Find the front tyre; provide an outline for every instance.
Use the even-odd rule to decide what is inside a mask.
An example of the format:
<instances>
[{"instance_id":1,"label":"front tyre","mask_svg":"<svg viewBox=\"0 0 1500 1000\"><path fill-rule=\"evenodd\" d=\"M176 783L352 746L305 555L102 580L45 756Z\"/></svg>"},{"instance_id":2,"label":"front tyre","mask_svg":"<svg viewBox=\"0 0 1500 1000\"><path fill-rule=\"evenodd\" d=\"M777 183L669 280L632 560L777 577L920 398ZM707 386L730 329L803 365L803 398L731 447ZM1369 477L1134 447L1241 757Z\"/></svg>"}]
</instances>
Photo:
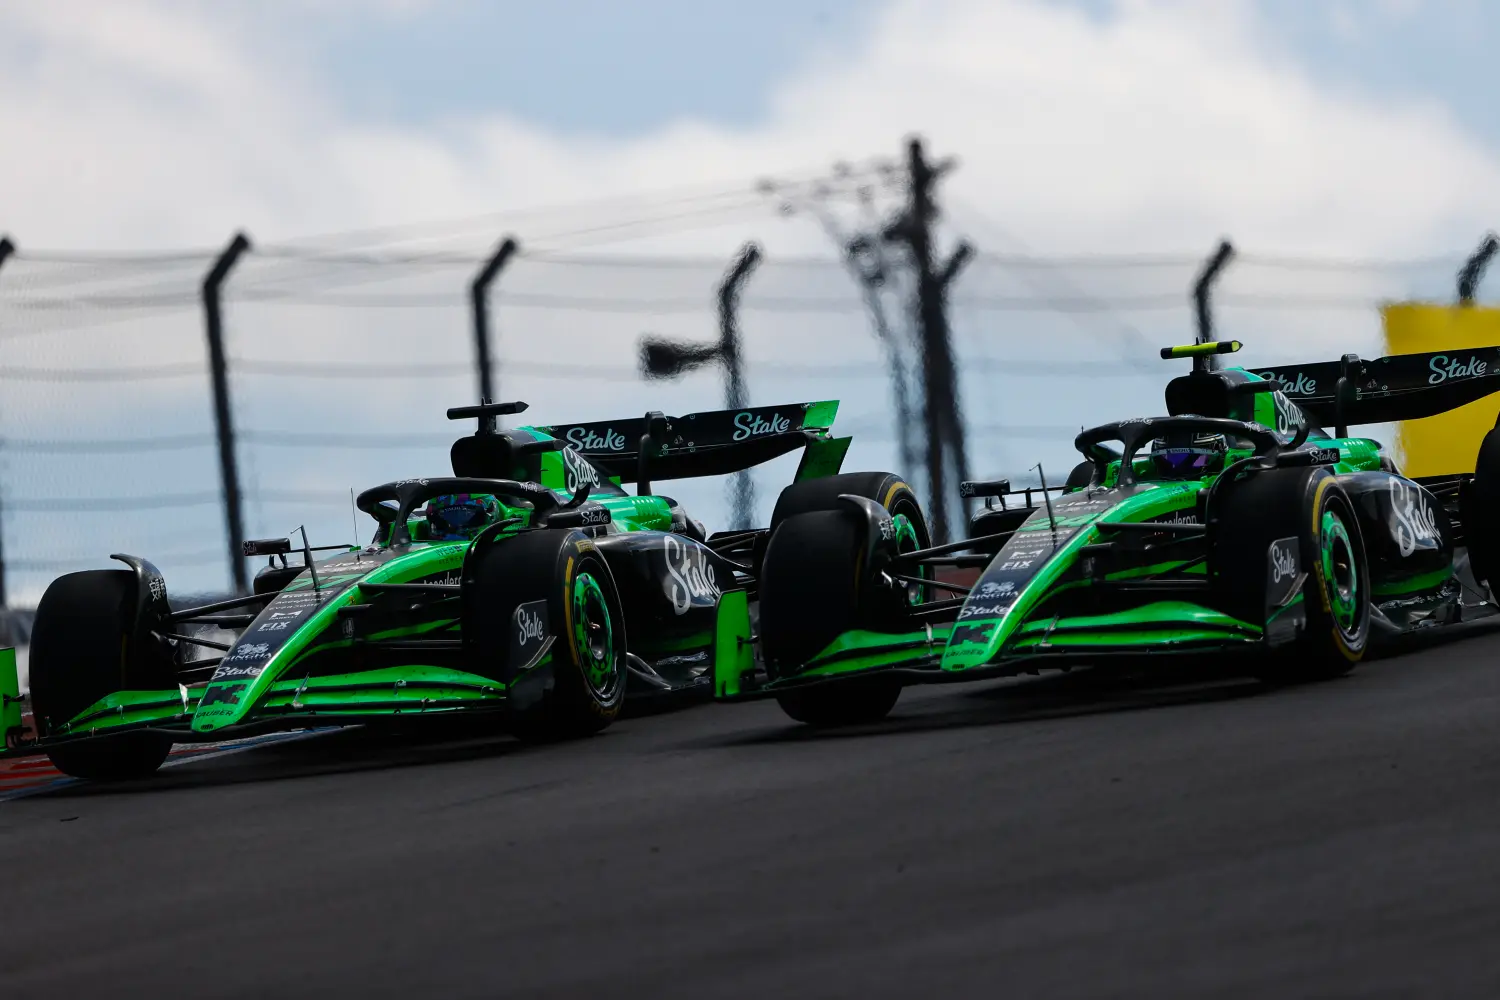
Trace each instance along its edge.
<instances>
[{"instance_id":1,"label":"front tyre","mask_svg":"<svg viewBox=\"0 0 1500 1000\"><path fill-rule=\"evenodd\" d=\"M121 570L93 570L63 575L47 587L38 606L31 639L30 677L33 714L42 735L67 735L62 726L97 702L116 691L154 689L170 685L168 653L135 630L136 574ZM130 780L154 774L167 757L173 742L159 733L129 732L54 746L47 754L56 769L72 777L99 781Z\"/></svg>"},{"instance_id":2,"label":"front tyre","mask_svg":"<svg viewBox=\"0 0 1500 1000\"><path fill-rule=\"evenodd\" d=\"M1298 541L1301 567L1307 575L1301 593L1306 626L1295 642L1269 654L1256 673L1273 683L1297 683L1330 679L1349 673L1365 654L1371 630L1371 582L1365 550L1353 505L1336 480L1323 469L1282 469L1258 473L1242 482L1227 485L1218 517L1222 532L1215 549L1218 582L1238 604L1237 613L1251 621L1265 616L1266 559L1269 545L1278 538L1295 537Z\"/></svg>"},{"instance_id":3,"label":"front tyre","mask_svg":"<svg viewBox=\"0 0 1500 1000\"><path fill-rule=\"evenodd\" d=\"M479 555L466 623L475 633L474 653L481 661L500 662L511 689L511 732L529 742L548 742L591 735L613 723L623 705L626 682L626 637L623 610L613 577L593 542L580 532L543 529L501 539ZM544 602L551 641L550 651L534 666L509 661L518 607Z\"/></svg>"}]
</instances>

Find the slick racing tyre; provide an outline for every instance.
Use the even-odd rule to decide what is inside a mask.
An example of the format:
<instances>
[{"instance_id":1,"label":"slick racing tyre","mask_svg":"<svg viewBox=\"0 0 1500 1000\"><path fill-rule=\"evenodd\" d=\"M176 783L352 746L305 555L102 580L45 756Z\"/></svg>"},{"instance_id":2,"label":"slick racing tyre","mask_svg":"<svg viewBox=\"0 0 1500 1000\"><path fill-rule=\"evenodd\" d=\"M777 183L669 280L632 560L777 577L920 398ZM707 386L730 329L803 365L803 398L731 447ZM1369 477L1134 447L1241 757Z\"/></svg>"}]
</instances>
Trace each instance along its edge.
<instances>
[{"instance_id":1,"label":"slick racing tyre","mask_svg":"<svg viewBox=\"0 0 1500 1000\"><path fill-rule=\"evenodd\" d=\"M1268 549L1277 538L1297 538L1300 567L1306 574L1302 595L1307 625L1292 647L1273 650L1257 672L1265 680L1276 683L1296 683L1329 679L1348 673L1364 657L1371 629L1371 582L1360 526L1347 494L1325 469L1290 468L1256 473L1246 480L1225 485L1215 517L1219 527L1214 545L1213 568L1215 582L1238 616L1254 623L1264 619Z\"/></svg>"},{"instance_id":2,"label":"slick racing tyre","mask_svg":"<svg viewBox=\"0 0 1500 1000\"><path fill-rule=\"evenodd\" d=\"M918 498L901 476L887 472L859 472L834 475L795 483L783 489L773 510L767 544L780 524L792 517L807 513L848 509L837 499L842 493L874 500L887 510L895 523L897 551L906 552L930 546L931 538ZM907 591L907 602L913 604L934 599L931 589L918 585ZM918 575L926 576L930 572L924 568ZM756 569L761 570L760 560L756 560Z\"/></svg>"},{"instance_id":3,"label":"slick racing tyre","mask_svg":"<svg viewBox=\"0 0 1500 1000\"><path fill-rule=\"evenodd\" d=\"M498 671L509 680L511 698L510 729L517 737L532 742L545 742L586 736L600 731L616 719L623 704L627 680L625 619L613 577L594 543L579 531L542 529L501 539L480 552L465 610L465 630L473 630L473 652L485 674ZM550 651L532 663L515 661L528 658L550 639Z\"/></svg>"},{"instance_id":4,"label":"slick racing tyre","mask_svg":"<svg viewBox=\"0 0 1500 1000\"><path fill-rule=\"evenodd\" d=\"M1494 577L1500 573L1500 428L1489 430L1482 441L1476 461L1474 478L1462 489L1460 518L1467 545L1471 570L1478 583L1489 584L1492 594L1496 589Z\"/></svg>"},{"instance_id":5,"label":"slick racing tyre","mask_svg":"<svg viewBox=\"0 0 1500 1000\"><path fill-rule=\"evenodd\" d=\"M137 579L133 572L122 570L76 572L60 577L49 586L38 605L30 646L30 679L33 714L41 735L58 735L61 726L106 696L121 690L175 688L167 652L134 633ZM152 732L129 732L54 746L47 754L55 767L73 777L103 781L139 778L153 774L167 758L172 745L170 738Z\"/></svg>"},{"instance_id":6,"label":"slick racing tyre","mask_svg":"<svg viewBox=\"0 0 1500 1000\"><path fill-rule=\"evenodd\" d=\"M854 511L827 510L792 515L775 529L767 549L760 584L760 623L763 653L772 676L789 677L840 634L854 628L890 623L891 590L867 580L863 571L864 527ZM825 684L778 696L782 709L795 720L817 726L847 725L878 721L890 712L900 695L900 683L892 678L871 678L848 682Z\"/></svg>"}]
</instances>

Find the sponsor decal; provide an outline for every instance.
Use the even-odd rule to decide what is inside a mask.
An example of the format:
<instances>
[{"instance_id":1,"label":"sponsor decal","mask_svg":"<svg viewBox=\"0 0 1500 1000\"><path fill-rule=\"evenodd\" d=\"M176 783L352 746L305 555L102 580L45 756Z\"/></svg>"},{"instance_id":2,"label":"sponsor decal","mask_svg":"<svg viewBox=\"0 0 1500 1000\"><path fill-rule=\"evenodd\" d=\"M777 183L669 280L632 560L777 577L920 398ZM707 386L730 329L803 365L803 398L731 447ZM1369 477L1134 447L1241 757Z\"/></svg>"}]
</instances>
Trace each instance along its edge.
<instances>
[{"instance_id":1,"label":"sponsor decal","mask_svg":"<svg viewBox=\"0 0 1500 1000\"><path fill-rule=\"evenodd\" d=\"M536 483L525 481L516 483L518 488L525 491L535 493L548 492L546 487Z\"/></svg>"},{"instance_id":2,"label":"sponsor decal","mask_svg":"<svg viewBox=\"0 0 1500 1000\"><path fill-rule=\"evenodd\" d=\"M582 427L573 427L566 434L567 441L581 451L609 451L618 452L626 449L626 437L610 428L605 428L601 435Z\"/></svg>"},{"instance_id":3,"label":"sponsor decal","mask_svg":"<svg viewBox=\"0 0 1500 1000\"><path fill-rule=\"evenodd\" d=\"M260 658L268 655L272 648L270 644L262 643L250 643L241 645L225 658L225 662L240 660L247 660Z\"/></svg>"},{"instance_id":4,"label":"sponsor decal","mask_svg":"<svg viewBox=\"0 0 1500 1000\"><path fill-rule=\"evenodd\" d=\"M773 412L767 419L750 412L737 413L733 419L734 432L731 440L740 441L753 437L786 432L791 428L791 421Z\"/></svg>"},{"instance_id":5,"label":"sponsor decal","mask_svg":"<svg viewBox=\"0 0 1500 1000\"><path fill-rule=\"evenodd\" d=\"M1295 539L1279 539L1272 543L1269 552L1271 579L1275 585L1296 577L1298 569L1295 547Z\"/></svg>"},{"instance_id":6,"label":"sponsor decal","mask_svg":"<svg viewBox=\"0 0 1500 1000\"><path fill-rule=\"evenodd\" d=\"M579 511L582 524L587 525L601 525L610 523L612 519L611 513L608 509L597 506L586 506Z\"/></svg>"},{"instance_id":7,"label":"sponsor decal","mask_svg":"<svg viewBox=\"0 0 1500 1000\"><path fill-rule=\"evenodd\" d=\"M166 596L166 587L164 579L160 576L154 574L147 577L147 585L149 590L150 596L153 601L158 601L162 599Z\"/></svg>"},{"instance_id":8,"label":"sponsor decal","mask_svg":"<svg viewBox=\"0 0 1500 1000\"><path fill-rule=\"evenodd\" d=\"M713 566L709 561L705 550L694 544L690 545L668 534L664 540L668 583L667 590L675 614L683 615L696 604L715 603L722 592L716 580Z\"/></svg>"},{"instance_id":9,"label":"sponsor decal","mask_svg":"<svg viewBox=\"0 0 1500 1000\"><path fill-rule=\"evenodd\" d=\"M517 643L523 647L535 642L541 642L546 637L546 624L540 611L535 606L544 602L532 602L532 605L522 605L517 608L515 621Z\"/></svg>"},{"instance_id":10,"label":"sponsor decal","mask_svg":"<svg viewBox=\"0 0 1500 1000\"><path fill-rule=\"evenodd\" d=\"M1340 450L1337 448L1317 448L1312 450L1313 458L1312 460L1315 465L1326 465L1337 464L1340 459Z\"/></svg>"},{"instance_id":11,"label":"sponsor decal","mask_svg":"<svg viewBox=\"0 0 1500 1000\"><path fill-rule=\"evenodd\" d=\"M1008 604L995 604L991 605L969 605L964 607L959 614L959 620L971 618L992 617L1002 616L1008 608Z\"/></svg>"},{"instance_id":12,"label":"sponsor decal","mask_svg":"<svg viewBox=\"0 0 1500 1000\"><path fill-rule=\"evenodd\" d=\"M1301 410L1283 392L1272 392L1276 424L1275 429L1278 434L1287 434L1302 426L1303 418Z\"/></svg>"},{"instance_id":13,"label":"sponsor decal","mask_svg":"<svg viewBox=\"0 0 1500 1000\"><path fill-rule=\"evenodd\" d=\"M255 629L256 632L267 632L282 631L288 629L292 623L288 621L269 621L262 624Z\"/></svg>"},{"instance_id":14,"label":"sponsor decal","mask_svg":"<svg viewBox=\"0 0 1500 1000\"><path fill-rule=\"evenodd\" d=\"M259 676L264 671L264 666L260 664L249 664L237 666L228 664L224 664L219 667L211 678L211 682L234 679L252 679Z\"/></svg>"},{"instance_id":15,"label":"sponsor decal","mask_svg":"<svg viewBox=\"0 0 1500 1000\"><path fill-rule=\"evenodd\" d=\"M1009 558L997 568L1001 571L1009 571L1030 569L1035 561L1035 557L1021 559L1013 556Z\"/></svg>"},{"instance_id":16,"label":"sponsor decal","mask_svg":"<svg viewBox=\"0 0 1500 1000\"><path fill-rule=\"evenodd\" d=\"M1015 582L1007 580L999 582L987 581L981 584L975 593L979 596L985 598L1001 598L1014 595L1016 588Z\"/></svg>"},{"instance_id":17,"label":"sponsor decal","mask_svg":"<svg viewBox=\"0 0 1500 1000\"><path fill-rule=\"evenodd\" d=\"M425 478L420 479L407 479L395 481L390 485L397 487L416 484L421 485L427 485L430 481Z\"/></svg>"},{"instance_id":18,"label":"sponsor decal","mask_svg":"<svg viewBox=\"0 0 1500 1000\"><path fill-rule=\"evenodd\" d=\"M1201 519L1196 509L1185 509L1147 519L1150 523L1169 524L1180 524L1184 525L1201 523Z\"/></svg>"},{"instance_id":19,"label":"sponsor decal","mask_svg":"<svg viewBox=\"0 0 1500 1000\"><path fill-rule=\"evenodd\" d=\"M208 688L199 704L199 709L218 704L233 705L237 703L246 686L245 684L232 684L230 685L212 685Z\"/></svg>"},{"instance_id":20,"label":"sponsor decal","mask_svg":"<svg viewBox=\"0 0 1500 1000\"><path fill-rule=\"evenodd\" d=\"M1282 392L1298 395L1312 395L1316 393L1318 384L1316 379L1309 378L1302 372L1295 373L1295 381L1292 376L1280 377L1273 372L1267 371L1258 374L1263 380L1280 382L1282 386Z\"/></svg>"},{"instance_id":21,"label":"sponsor decal","mask_svg":"<svg viewBox=\"0 0 1500 1000\"><path fill-rule=\"evenodd\" d=\"M968 481L960 483L959 494L960 498L973 498L976 494L976 489L973 483Z\"/></svg>"},{"instance_id":22,"label":"sponsor decal","mask_svg":"<svg viewBox=\"0 0 1500 1000\"><path fill-rule=\"evenodd\" d=\"M1435 516L1428 502L1427 494L1418 487L1404 480L1392 477L1389 488L1395 522L1395 533L1401 557L1411 556L1419 544L1424 545L1437 542L1439 537Z\"/></svg>"},{"instance_id":23,"label":"sponsor decal","mask_svg":"<svg viewBox=\"0 0 1500 1000\"><path fill-rule=\"evenodd\" d=\"M949 645L976 644L982 645L987 644L990 633L994 626L990 624L983 624L979 625L962 625L956 626L951 634L949 641Z\"/></svg>"},{"instance_id":24,"label":"sponsor decal","mask_svg":"<svg viewBox=\"0 0 1500 1000\"><path fill-rule=\"evenodd\" d=\"M601 481L597 471L578 451L570 448L562 452L564 466L566 491L574 494L584 485L599 486Z\"/></svg>"},{"instance_id":25,"label":"sponsor decal","mask_svg":"<svg viewBox=\"0 0 1500 1000\"><path fill-rule=\"evenodd\" d=\"M708 659L708 654L706 650L690 654L675 655L663 657L655 661L653 666L657 668L668 666L686 665L706 663Z\"/></svg>"},{"instance_id":26,"label":"sponsor decal","mask_svg":"<svg viewBox=\"0 0 1500 1000\"><path fill-rule=\"evenodd\" d=\"M1487 369L1487 363L1471 355L1466 360L1450 359L1448 355L1439 354L1430 359L1429 368L1432 373L1427 380L1430 385L1436 385L1448 380L1476 377L1484 375Z\"/></svg>"},{"instance_id":27,"label":"sponsor decal","mask_svg":"<svg viewBox=\"0 0 1500 1000\"><path fill-rule=\"evenodd\" d=\"M363 572L374 568L376 564L370 561L344 560L316 565L320 574L328 573Z\"/></svg>"},{"instance_id":28,"label":"sponsor decal","mask_svg":"<svg viewBox=\"0 0 1500 1000\"><path fill-rule=\"evenodd\" d=\"M513 612L511 625L510 662L512 669L517 672L523 671L535 666L552 644L547 600L543 599L521 604Z\"/></svg>"},{"instance_id":29,"label":"sponsor decal","mask_svg":"<svg viewBox=\"0 0 1500 1000\"><path fill-rule=\"evenodd\" d=\"M878 523L879 531L881 539L885 541L890 541L894 540L896 534L894 521L889 517L882 517Z\"/></svg>"}]
</instances>

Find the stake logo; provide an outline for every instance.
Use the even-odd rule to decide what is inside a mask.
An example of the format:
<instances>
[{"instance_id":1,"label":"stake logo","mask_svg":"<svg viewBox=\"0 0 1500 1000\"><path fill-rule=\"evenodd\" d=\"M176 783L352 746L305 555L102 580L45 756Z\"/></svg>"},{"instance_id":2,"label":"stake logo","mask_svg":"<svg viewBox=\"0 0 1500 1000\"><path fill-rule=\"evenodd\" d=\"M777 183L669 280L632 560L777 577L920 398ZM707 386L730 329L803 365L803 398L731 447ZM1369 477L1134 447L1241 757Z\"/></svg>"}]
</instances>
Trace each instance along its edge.
<instances>
[{"instance_id":1,"label":"stake logo","mask_svg":"<svg viewBox=\"0 0 1500 1000\"><path fill-rule=\"evenodd\" d=\"M534 606L542 602L533 602L529 604L523 604L517 608L515 618L517 642L523 647L528 645L534 641L539 642L546 637L546 625L540 612Z\"/></svg>"},{"instance_id":2,"label":"stake logo","mask_svg":"<svg viewBox=\"0 0 1500 1000\"><path fill-rule=\"evenodd\" d=\"M1261 378L1268 381L1276 381L1281 383L1283 392L1290 394L1310 396L1316 393L1318 383L1316 379L1308 378L1303 372L1297 372L1292 376L1279 376L1272 371L1259 373Z\"/></svg>"},{"instance_id":3,"label":"stake logo","mask_svg":"<svg viewBox=\"0 0 1500 1000\"><path fill-rule=\"evenodd\" d=\"M1455 358L1450 360L1447 355L1439 354L1430 359L1429 368L1432 373L1427 380L1429 384L1436 385L1448 380L1476 377L1484 375L1487 369L1487 363L1473 356L1462 361Z\"/></svg>"},{"instance_id":4,"label":"stake logo","mask_svg":"<svg viewBox=\"0 0 1500 1000\"><path fill-rule=\"evenodd\" d=\"M695 545L689 545L668 534L664 540L668 584L667 591L675 614L682 615L701 602L715 603L721 594L713 566L709 561L704 550Z\"/></svg>"},{"instance_id":5,"label":"stake logo","mask_svg":"<svg viewBox=\"0 0 1500 1000\"><path fill-rule=\"evenodd\" d=\"M1390 494L1395 522L1395 534L1401 556L1407 557L1413 554L1418 545L1436 542L1439 538L1435 515L1427 502L1426 492L1394 477L1390 481Z\"/></svg>"},{"instance_id":6,"label":"stake logo","mask_svg":"<svg viewBox=\"0 0 1500 1000\"><path fill-rule=\"evenodd\" d=\"M572 447L563 450L562 454L565 474L565 484L567 492L575 493L585 484L595 487L600 485L601 481L597 469Z\"/></svg>"},{"instance_id":7,"label":"stake logo","mask_svg":"<svg viewBox=\"0 0 1500 1000\"><path fill-rule=\"evenodd\" d=\"M617 452L625 450L626 444L625 436L607 427L600 434L583 427L574 427L567 432L566 437L570 444L584 452L611 451Z\"/></svg>"},{"instance_id":8,"label":"stake logo","mask_svg":"<svg viewBox=\"0 0 1500 1000\"><path fill-rule=\"evenodd\" d=\"M791 421L773 412L767 419L748 411L736 414L733 420L735 430L732 436L733 441L742 441L752 437L785 432L791 428Z\"/></svg>"},{"instance_id":9,"label":"stake logo","mask_svg":"<svg viewBox=\"0 0 1500 1000\"><path fill-rule=\"evenodd\" d=\"M1269 552L1271 579L1275 585L1297 576L1298 570L1294 539L1281 539L1272 543Z\"/></svg>"},{"instance_id":10,"label":"stake logo","mask_svg":"<svg viewBox=\"0 0 1500 1000\"><path fill-rule=\"evenodd\" d=\"M601 525L610 523L612 519L611 513L608 509L597 506L590 506L580 509L581 520L584 525Z\"/></svg>"}]
</instances>

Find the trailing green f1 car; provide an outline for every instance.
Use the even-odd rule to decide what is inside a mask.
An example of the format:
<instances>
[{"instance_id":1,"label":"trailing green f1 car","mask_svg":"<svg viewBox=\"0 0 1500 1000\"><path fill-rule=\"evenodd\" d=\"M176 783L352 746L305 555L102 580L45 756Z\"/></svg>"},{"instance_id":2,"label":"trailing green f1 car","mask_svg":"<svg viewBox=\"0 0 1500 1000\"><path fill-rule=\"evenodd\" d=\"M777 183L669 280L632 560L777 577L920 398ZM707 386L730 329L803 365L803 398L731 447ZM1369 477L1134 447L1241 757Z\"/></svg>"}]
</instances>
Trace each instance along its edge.
<instances>
[{"instance_id":1,"label":"trailing green f1 car","mask_svg":"<svg viewBox=\"0 0 1500 1000\"><path fill-rule=\"evenodd\" d=\"M1500 578L1500 432L1492 429L1478 447L1473 473L1424 479L1402 477L1376 440L1350 436L1348 426L1431 416L1500 390L1500 348L1478 349L1465 358L1422 354L1245 371L1212 369L1210 356L1239 350L1237 341L1163 349L1162 358L1193 358L1194 370L1166 386L1167 416L1125 420L1083 431L1074 442L1084 458L1064 485L1013 491L1006 481L962 484L964 496L987 498L967 540L913 551L893 546L885 513L852 498L842 510L806 514L782 522L770 537L761 569L763 664L721 669L715 680L718 699L776 697L792 718L819 724L875 721L891 710L903 684L973 680L1109 659L1145 661L1171 654L1246 654L1246 670L1281 682L1329 678L1351 670L1374 640L1497 613L1488 585ZM941 566L983 567L973 587L925 582ZM890 596L928 593L939 586L960 596L907 603Z\"/></svg>"},{"instance_id":2,"label":"trailing green f1 car","mask_svg":"<svg viewBox=\"0 0 1500 1000\"><path fill-rule=\"evenodd\" d=\"M526 409L524 402L450 408L452 419L478 418L479 430L452 445L452 477L401 480L366 490L356 504L377 523L370 545L295 546L289 537L246 542L244 554L270 557L249 595L198 607L174 606L160 571L140 557L116 555L129 569L76 572L53 581L37 608L30 654L31 701L39 739L23 744L13 657L0 659L1 729L9 753L46 753L65 774L101 780L143 776L159 767L174 742L217 741L263 731L485 713L523 739L550 740L598 732L616 717L627 694L710 692L714 660L735 664L749 656L760 560L768 528L709 534L672 499L652 493L652 481L728 474L801 449L797 478L779 497L771 524L859 497L888 515L893 538L913 551L929 541L916 500L896 477L882 473L837 474L851 439L829 436L838 403L831 401L667 417L657 412L632 420L498 430L494 418Z\"/></svg>"}]
</instances>

